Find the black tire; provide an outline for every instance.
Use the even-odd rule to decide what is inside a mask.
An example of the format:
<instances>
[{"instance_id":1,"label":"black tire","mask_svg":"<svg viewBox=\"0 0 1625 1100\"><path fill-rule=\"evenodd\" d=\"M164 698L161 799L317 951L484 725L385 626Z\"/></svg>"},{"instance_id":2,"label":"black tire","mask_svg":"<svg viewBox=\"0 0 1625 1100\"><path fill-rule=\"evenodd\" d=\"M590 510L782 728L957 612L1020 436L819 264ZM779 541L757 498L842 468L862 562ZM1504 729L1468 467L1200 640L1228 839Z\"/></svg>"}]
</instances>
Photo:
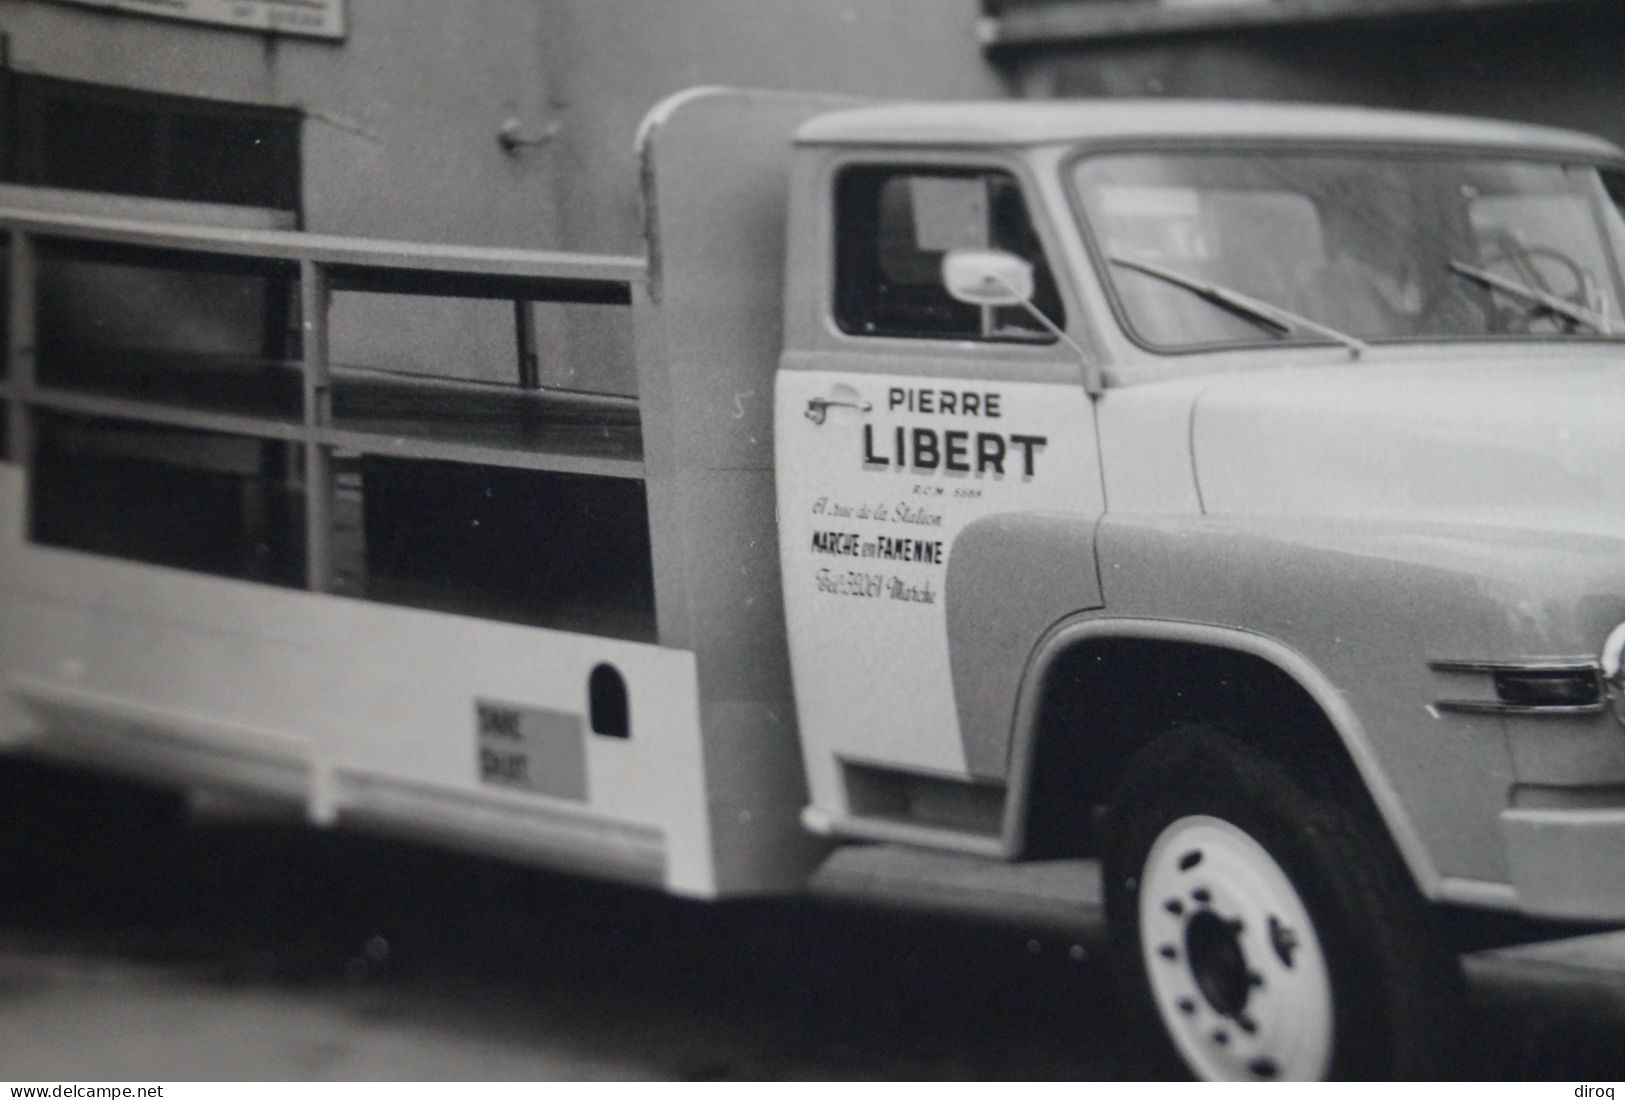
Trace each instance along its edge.
<instances>
[{"instance_id":1,"label":"black tire","mask_svg":"<svg viewBox=\"0 0 1625 1100\"><path fill-rule=\"evenodd\" d=\"M1446 1075L1455 1064L1462 992L1461 968L1433 912L1423 900L1373 812L1348 805L1355 799L1312 793L1289 770L1229 735L1204 727L1186 727L1157 738L1137 753L1121 778L1104 836L1105 899L1113 953L1131 1012L1165 1039L1167 1051L1194 1076L1241 1080L1296 1076L1367 1079L1419 1079Z\"/></svg>"}]
</instances>

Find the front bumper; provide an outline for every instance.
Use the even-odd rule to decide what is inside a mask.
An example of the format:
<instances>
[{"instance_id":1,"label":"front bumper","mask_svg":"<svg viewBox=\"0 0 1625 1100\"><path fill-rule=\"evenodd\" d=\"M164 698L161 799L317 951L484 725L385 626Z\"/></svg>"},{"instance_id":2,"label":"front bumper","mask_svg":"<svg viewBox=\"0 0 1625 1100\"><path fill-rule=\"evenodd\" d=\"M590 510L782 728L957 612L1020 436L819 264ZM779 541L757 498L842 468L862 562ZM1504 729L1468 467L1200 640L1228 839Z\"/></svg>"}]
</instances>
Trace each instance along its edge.
<instances>
[{"instance_id":1,"label":"front bumper","mask_svg":"<svg viewBox=\"0 0 1625 1100\"><path fill-rule=\"evenodd\" d=\"M1517 893L1520 910L1530 916L1564 919L1609 921L1625 919L1625 808L1576 809L1515 808L1502 811L1500 819L1513 885Z\"/></svg>"}]
</instances>

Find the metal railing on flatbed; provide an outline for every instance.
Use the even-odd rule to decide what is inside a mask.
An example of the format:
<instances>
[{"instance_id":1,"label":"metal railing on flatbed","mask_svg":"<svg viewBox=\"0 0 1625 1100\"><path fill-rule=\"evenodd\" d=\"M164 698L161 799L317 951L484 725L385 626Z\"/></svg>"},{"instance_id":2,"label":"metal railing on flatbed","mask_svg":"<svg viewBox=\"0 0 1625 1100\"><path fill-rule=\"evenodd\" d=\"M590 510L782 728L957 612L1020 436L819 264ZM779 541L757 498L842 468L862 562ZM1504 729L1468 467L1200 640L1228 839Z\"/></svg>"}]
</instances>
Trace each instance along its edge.
<instances>
[{"instance_id":1,"label":"metal railing on flatbed","mask_svg":"<svg viewBox=\"0 0 1625 1100\"><path fill-rule=\"evenodd\" d=\"M283 442L303 455L306 586L315 591L332 590L334 454L380 455L636 480L643 477L642 443L636 403L632 398L581 394L542 387L531 302L630 306L647 270L636 258L390 242L237 226L197 225L5 204L23 189L7 188L0 195L0 227L7 239L6 373L0 377L8 457L19 464L33 461L39 417L56 413ZM99 347L72 351L74 370L43 377L40 370L41 260L268 276L289 292L298 286L297 358L200 356ZM514 305L514 372L511 386L336 368L331 358L331 310L337 292L512 301ZM141 206L140 200L117 200L110 205L121 215Z\"/></svg>"}]
</instances>

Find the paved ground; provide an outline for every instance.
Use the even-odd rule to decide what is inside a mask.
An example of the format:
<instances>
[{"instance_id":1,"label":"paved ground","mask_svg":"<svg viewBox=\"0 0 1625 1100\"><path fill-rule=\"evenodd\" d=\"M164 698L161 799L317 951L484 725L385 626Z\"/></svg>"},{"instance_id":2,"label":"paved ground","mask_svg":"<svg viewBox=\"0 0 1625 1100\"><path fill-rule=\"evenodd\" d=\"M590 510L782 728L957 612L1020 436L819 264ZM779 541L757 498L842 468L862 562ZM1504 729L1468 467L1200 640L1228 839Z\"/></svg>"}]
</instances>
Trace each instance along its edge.
<instances>
[{"instance_id":1,"label":"paved ground","mask_svg":"<svg viewBox=\"0 0 1625 1100\"><path fill-rule=\"evenodd\" d=\"M1049 924L1018 928L873 910L824 900L703 906L365 838L262 825L167 829L146 801L77 786L50 790L44 800L66 812L95 804L79 828L0 802L8 826L0 924L0 1079L386 1078L1143 1078L1160 1072L1137 1037L1120 1033L1113 983L1090 941ZM1597 1081L1625 1077L1625 949L1608 939L1471 960L1474 1041L1466 1071L1475 1076Z\"/></svg>"}]
</instances>

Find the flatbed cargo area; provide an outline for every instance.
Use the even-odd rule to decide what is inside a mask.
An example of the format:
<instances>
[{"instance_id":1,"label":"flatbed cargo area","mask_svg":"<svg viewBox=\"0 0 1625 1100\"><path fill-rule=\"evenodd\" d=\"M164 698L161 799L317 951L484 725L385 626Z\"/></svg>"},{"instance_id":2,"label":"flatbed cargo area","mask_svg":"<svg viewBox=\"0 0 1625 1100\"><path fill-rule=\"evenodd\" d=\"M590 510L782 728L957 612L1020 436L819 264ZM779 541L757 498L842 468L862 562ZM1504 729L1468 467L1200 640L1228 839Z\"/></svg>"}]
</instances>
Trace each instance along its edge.
<instances>
[{"instance_id":1,"label":"flatbed cargo area","mask_svg":"<svg viewBox=\"0 0 1625 1100\"><path fill-rule=\"evenodd\" d=\"M287 212L0 186L4 369L0 386L0 750L74 761L168 785L297 806L314 824L375 829L706 898L800 889L830 845L801 826L808 789L791 688L776 544L772 411L782 303L789 135L829 98L717 92L676 98L654 114L642 146L649 258L334 237L301 231Z\"/></svg>"},{"instance_id":2,"label":"flatbed cargo area","mask_svg":"<svg viewBox=\"0 0 1625 1100\"><path fill-rule=\"evenodd\" d=\"M271 230L169 224L0 208L9 251L11 369L0 381L12 451L32 458L30 536L40 543L228 577L627 640L654 641L657 634L640 416L634 398L544 388L531 306L538 301L630 306L640 261L338 239ZM333 361L329 313L338 294L511 301L510 360L442 374ZM160 328L142 316L156 303L180 317Z\"/></svg>"},{"instance_id":3,"label":"flatbed cargo area","mask_svg":"<svg viewBox=\"0 0 1625 1100\"><path fill-rule=\"evenodd\" d=\"M128 219L87 215L87 201L39 193L36 206L3 207L6 369L0 381L7 463L0 465L0 498L11 521L0 535L6 735L48 756L99 763L165 783L241 790L301 805L313 821L423 834L445 842L703 895L716 892L693 655L659 642L642 426L635 399L547 387L532 312L538 302L631 308L645 271L641 260L341 239L241 224L244 214L121 203ZM461 360L395 365L382 348L363 366L334 356L334 314L389 295L410 311L462 318L449 341ZM637 776L661 775L664 792L652 797ZM469 320L497 321L495 331L468 331Z\"/></svg>"}]
</instances>

